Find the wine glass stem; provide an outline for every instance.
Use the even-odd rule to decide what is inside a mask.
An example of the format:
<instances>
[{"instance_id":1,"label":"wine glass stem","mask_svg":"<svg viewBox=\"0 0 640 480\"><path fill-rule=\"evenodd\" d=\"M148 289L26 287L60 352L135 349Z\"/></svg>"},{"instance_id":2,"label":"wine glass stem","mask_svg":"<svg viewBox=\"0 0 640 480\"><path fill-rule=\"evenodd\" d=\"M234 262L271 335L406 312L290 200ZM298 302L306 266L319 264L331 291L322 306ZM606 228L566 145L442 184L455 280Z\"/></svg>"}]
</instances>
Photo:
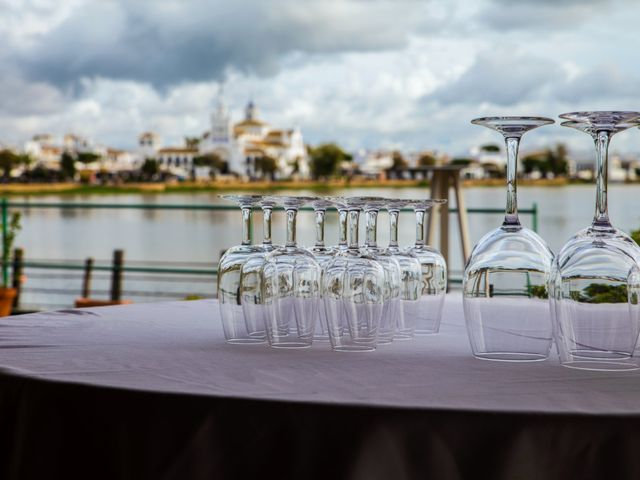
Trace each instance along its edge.
<instances>
[{"instance_id":1,"label":"wine glass stem","mask_svg":"<svg viewBox=\"0 0 640 480\"><path fill-rule=\"evenodd\" d=\"M348 211L345 209L339 209L339 240L338 245L341 247L347 247L347 225Z\"/></svg>"},{"instance_id":2,"label":"wine glass stem","mask_svg":"<svg viewBox=\"0 0 640 480\"><path fill-rule=\"evenodd\" d=\"M596 155L596 209L593 224L594 227L611 227L608 214L607 185L608 187L608 149L611 133L607 131L598 131L595 139Z\"/></svg>"},{"instance_id":3,"label":"wine glass stem","mask_svg":"<svg viewBox=\"0 0 640 480\"><path fill-rule=\"evenodd\" d=\"M389 247L398 247L398 226L399 210L388 210L390 226L390 236Z\"/></svg>"},{"instance_id":4,"label":"wine glass stem","mask_svg":"<svg viewBox=\"0 0 640 480\"><path fill-rule=\"evenodd\" d=\"M286 247L296 247L296 225L297 209L292 208L288 207L286 210L287 225L286 238Z\"/></svg>"},{"instance_id":5,"label":"wine glass stem","mask_svg":"<svg viewBox=\"0 0 640 480\"><path fill-rule=\"evenodd\" d=\"M365 212L366 228L366 241L365 245L370 248L377 248L377 224L378 210L372 209Z\"/></svg>"},{"instance_id":6,"label":"wine glass stem","mask_svg":"<svg viewBox=\"0 0 640 480\"><path fill-rule=\"evenodd\" d=\"M424 246L425 242L424 223L425 219L425 215L426 209L415 209L416 223L416 240L415 244L417 247Z\"/></svg>"},{"instance_id":7,"label":"wine glass stem","mask_svg":"<svg viewBox=\"0 0 640 480\"><path fill-rule=\"evenodd\" d=\"M316 229L316 238L315 247L325 247L324 236L325 213L325 209L318 209L315 211Z\"/></svg>"},{"instance_id":8,"label":"wine glass stem","mask_svg":"<svg viewBox=\"0 0 640 480\"><path fill-rule=\"evenodd\" d=\"M517 161L520 138L518 137L507 137L505 141L507 153L507 198L505 218L503 225L506 226L520 226L517 209Z\"/></svg>"},{"instance_id":9,"label":"wine glass stem","mask_svg":"<svg viewBox=\"0 0 640 480\"><path fill-rule=\"evenodd\" d=\"M357 250L359 246L359 218L360 210L349 210L349 250Z\"/></svg>"},{"instance_id":10,"label":"wine glass stem","mask_svg":"<svg viewBox=\"0 0 640 480\"><path fill-rule=\"evenodd\" d=\"M241 206L242 218L242 245L251 245L251 215L252 211L251 207Z\"/></svg>"},{"instance_id":11,"label":"wine glass stem","mask_svg":"<svg viewBox=\"0 0 640 480\"><path fill-rule=\"evenodd\" d=\"M272 221L271 223L272 211L272 206L262 206L263 214L263 244L268 245L272 245L271 233L271 229Z\"/></svg>"}]
</instances>

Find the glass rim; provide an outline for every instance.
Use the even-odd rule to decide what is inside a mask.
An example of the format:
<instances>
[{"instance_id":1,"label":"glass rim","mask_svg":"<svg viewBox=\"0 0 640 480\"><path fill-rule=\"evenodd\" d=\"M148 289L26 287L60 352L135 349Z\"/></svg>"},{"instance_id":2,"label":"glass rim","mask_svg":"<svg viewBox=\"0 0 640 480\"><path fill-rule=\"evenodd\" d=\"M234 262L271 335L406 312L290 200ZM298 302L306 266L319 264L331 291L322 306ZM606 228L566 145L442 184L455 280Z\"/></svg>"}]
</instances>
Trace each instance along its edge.
<instances>
[{"instance_id":1,"label":"glass rim","mask_svg":"<svg viewBox=\"0 0 640 480\"><path fill-rule=\"evenodd\" d=\"M552 124L556 121L548 117L534 116L488 116L486 117L479 117L472 120L471 119L471 123L477 125L483 125L488 122L513 122L514 126L518 122L524 122L528 121L533 122L542 122L539 124L543 125Z\"/></svg>"},{"instance_id":2,"label":"glass rim","mask_svg":"<svg viewBox=\"0 0 640 480\"><path fill-rule=\"evenodd\" d=\"M560 118L568 120L581 121L578 118L601 116L612 116L631 117L635 117L640 119L640 111L624 111L622 110L618 111L614 110L606 111L608 110L599 111L593 110L595 111L579 111L569 112L558 115Z\"/></svg>"}]
</instances>

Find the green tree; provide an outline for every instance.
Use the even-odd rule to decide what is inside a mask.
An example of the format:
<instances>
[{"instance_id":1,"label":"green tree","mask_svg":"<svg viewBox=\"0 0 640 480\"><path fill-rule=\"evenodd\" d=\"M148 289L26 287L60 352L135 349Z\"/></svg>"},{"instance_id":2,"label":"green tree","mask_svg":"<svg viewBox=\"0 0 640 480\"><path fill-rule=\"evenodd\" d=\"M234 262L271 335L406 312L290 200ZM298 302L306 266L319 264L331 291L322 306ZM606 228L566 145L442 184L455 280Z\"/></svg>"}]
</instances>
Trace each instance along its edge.
<instances>
[{"instance_id":1,"label":"green tree","mask_svg":"<svg viewBox=\"0 0 640 480\"><path fill-rule=\"evenodd\" d=\"M159 164L157 160L150 158L146 158L141 168L141 173L144 179L151 179L159 174Z\"/></svg>"},{"instance_id":2,"label":"green tree","mask_svg":"<svg viewBox=\"0 0 640 480\"><path fill-rule=\"evenodd\" d=\"M60 168L62 176L66 179L72 179L75 177L76 173L75 160L71 154L67 152L64 152L61 157Z\"/></svg>"},{"instance_id":3,"label":"green tree","mask_svg":"<svg viewBox=\"0 0 640 480\"><path fill-rule=\"evenodd\" d=\"M11 170L20 163L20 157L10 150L8 149L4 149L0 151L0 169L2 170L4 179L8 179L9 178Z\"/></svg>"},{"instance_id":4,"label":"green tree","mask_svg":"<svg viewBox=\"0 0 640 480\"><path fill-rule=\"evenodd\" d=\"M255 159L255 166L256 170L260 172L263 177L268 177L273 179L275 174L277 170L277 164L276 160L272 157L265 155L266 156L259 157Z\"/></svg>"},{"instance_id":5,"label":"green tree","mask_svg":"<svg viewBox=\"0 0 640 480\"><path fill-rule=\"evenodd\" d=\"M497 153L501 151L501 149L499 145L495 144L485 144L480 147L480 151L488 153Z\"/></svg>"},{"instance_id":6,"label":"green tree","mask_svg":"<svg viewBox=\"0 0 640 480\"><path fill-rule=\"evenodd\" d=\"M198 137L187 137L189 136L185 137L185 146L188 148L194 148L194 149L199 147L201 139Z\"/></svg>"},{"instance_id":7,"label":"green tree","mask_svg":"<svg viewBox=\"0 0 640 480\"><path fill-rule=\"evenodd\" d=\"M436 164L436 160L435 156L430 153L423 153L419 157L417 162L418 166L424 167L425 166L432 166Z\"/></svg>"},{"instance_id":8,"label":"green tree","mask_svg":"<svg viewBox=\"0 0 640 480\"><path fill-rule=\"evenodd\" d=\"M340 147L334 143L326 143L310 149L310 167L313 178L326 178L336 174L342 162L352 160L352 156L346 152Z\"/></svg>"},{"instance_id":9,"label":"green tree","mask_svg":"<svg viewBox=\"0 0 640 480\"><path fill-rule=\"evenodd\" d=\"M393 163L391 168L394 170L402 170L408 167L408 163L404 158L401 152L397 150L396 150L392 152L392 155Z\"/></svg>"},{"instance_id":10,"label":"green tree","mask_svg":"<svg viewBox=\"0 0 640 480\"><path fill-rule=\"evenodd\" d=\"M226 162L217 154L213 152L202 155L194 157L193 162L195 166L207 166L219 171L223 170Z\"/></svg>"},{"instance_id":11,"label":"green tree","mask_svg":"<svg viewBox=\"0 0 640 480\"><path fill-rule=\"evenodd\" d=\"M470 158L466 158L460 157L459 158L455 158L449 162L453 165L458 165L467 166L473 163L475 161L474 160Z\"/></svg>"},{"instance_id":12,"label":"green tree","mask_svg":"<svg viewBox=\"0 0 640 480\"><path fill-rule=\"evenodd\" d=\"M85 164L89 164L97 161L101 158L98 154L91 152L79 152L77 155L77 160L82 163Z\"/></svg>"}]
</instances>

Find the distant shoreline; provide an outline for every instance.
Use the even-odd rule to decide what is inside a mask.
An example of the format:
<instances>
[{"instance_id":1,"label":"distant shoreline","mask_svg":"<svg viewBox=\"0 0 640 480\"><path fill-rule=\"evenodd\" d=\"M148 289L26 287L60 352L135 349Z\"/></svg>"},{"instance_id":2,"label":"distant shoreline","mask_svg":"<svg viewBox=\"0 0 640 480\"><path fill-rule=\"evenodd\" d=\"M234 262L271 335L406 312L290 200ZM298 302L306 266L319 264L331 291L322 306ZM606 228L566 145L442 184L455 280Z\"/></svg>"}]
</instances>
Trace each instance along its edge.
<instances>
[{"instance_id":1,"label":"distant shoreline","mask_svg":"<svg viewBox=\"0 0 640 480\"><path fill-rule=\"evenodd\" d=\"M12 184L0 184L0 196L23 195L54 195L149 194L248 191L257 193L284 190L308 190L327 191L336 189L363 188L429 188L429 182L422 180L369 180L357 179L349 181L344 180L289 182L224 182L136 183L117 185L85 185L74 183ZM555 187L560 187L568 185L594 183L564 178L554 179L518 179L518 186ZM481 180L466 180L462 182L464 187L493 187L505 185L505 179L483 179Z\"/></svg>"}]
</instances>

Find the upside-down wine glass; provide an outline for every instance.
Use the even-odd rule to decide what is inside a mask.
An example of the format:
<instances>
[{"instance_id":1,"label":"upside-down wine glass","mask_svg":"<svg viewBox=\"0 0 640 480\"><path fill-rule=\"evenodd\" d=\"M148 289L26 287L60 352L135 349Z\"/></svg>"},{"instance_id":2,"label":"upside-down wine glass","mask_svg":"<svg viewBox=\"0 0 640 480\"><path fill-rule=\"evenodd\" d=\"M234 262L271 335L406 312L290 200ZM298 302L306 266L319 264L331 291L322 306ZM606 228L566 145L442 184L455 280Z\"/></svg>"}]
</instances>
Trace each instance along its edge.
<instances>
[{"instance_id":1,"label":"upside-down wine glass","mask_svg":"<svg viewBox=\"0 0 640 480\"><path fill-rule=\"evenodd\" d=\"M487 117L473 120L473 124L485 126L501 133L505 140L507 155L507 197L505 218L502 226L486 234L473 249L465 268L463 283L463 303L468 334L473 354L480 359L504 361L538 361L548 358L553 339L553 325L549 308L548 285L551 278L553 265L553 254L543 239L536 233L520 224L517 208L517 156L521 137L530 130L555 122L551 119L539 117Z\"/></svg>"},{"instance_id":2,"label":"upside-down wine glass","mask_svg":"<svg viewBox=\"0 0 640 480\"><path fill-rule=\"evenodd\" d=\"M577 112L560 115L565 121L562 125L588 133L594 139L596 152L596 198L595 213L591 226L575 234L563 247L557 258L551 305L556 321L555 336L561 363L568 367L592 370L636 370L639 365L634 353L640 329L640 316L638 299L640 292L640 273L638 269L639 248L627 235L612 226L609 219L607 191L608 149L612 135L640 124L640 112L601 111L597 112Z\"/></svg>"},{"instance_id":3,"label":"upside-down wine glass","mask_svg":"<svg viewBox=\"0 0 640 480\"><path fill-rule=\"evenodd\" d=\"M265 321L264 317L265 313L262 283L264 263L269 252L273 251L277 247L273 245L271 235L271 224L272 212L275 202L271 196L266 196L261 198L259 204L263 213L263 241L260 250L247 258L241 268L240 283L240 291L242 308L246 322L251 325L265 325Z\"/></svg>"},{"instance_id":4,"label":"upside-down wine glass","mask_svg":"<svg viewBox=\"0 0 640 480\"><path fill-rule=\"evenodd\" d=\"M320 198L312 200L311 204L314 210L315 219L316 235L315 245L308 249L323 270L335 255L336 251L335 247L327 247L325 244L325 217L327 208L332 207L333 203L330 199ZM324 302L319 302L318 318L316 322L316 329L314 337L315 341L329 341L327 326L326 312L324 306Z\"/></svg>"},{"instance_id":5,"label":"upside-down wine glass","mask_svg":"<svg viewBox=\"0 0 640 480\"><path fill-rule=\"evenodd\" d=\"M217 293L221 317L226 341L233 344L247 344L264 343L266 339L264 322L246 321L242 305L240 284L242 268L248 258L257 253L262 252L262 246L251 245L251 237L250 233L251 225L252 208L260 204L262 197L257 195L221 195L222 198L236 202L239 206L242 214L242 244L229 248L220 259L218 267L218 284Z\"/></svg>"},{"instance_id":6,"label":"upside-down wine glass","mask_svg":"<svg viewBox=\"0 0 640 480\"><path fill-rule=\"evenodd\" d=\"M425 244L425 215L434 205L443 204L447 200L430 199L428 200L415 200L410 203L414 210L416 219L416 238L415 245L406 251L416 257L421 264L422 279L419 309L420 315L416 318L415 335L423 335L437 333L441 322L442 310L447 289L447 266L444 258L438 250Z\"/></svg>"},{"instance_id":7,"label":"upside-down wine glass","mask_svg":"<svg viewBox=\"0 0 640 480\"><path fill-rule=\"evenodd\" d=\"M286 244L268 253L263 269L263 297L266 310L265 317L267 336L270 346L277 348L304 348L312 345L317 316L321 299L320 292L321 268L309 251L296 245L296 220L298 209L311 202L314 198L293 196L270 198L284 207L286 214Z\"/></svg>"},{"instance_id":8,"label":"upside-down wine glass","mask_svg":"<svg viewBox=\"0 0 640 480\"><path fill-rule=\"evenodd\" d=\"M348 207L349 219L349 244L347 250L340 250L323 271L323 295L327 316L331 346L336 351L354 352L375 350L384 301L384 290L385 276L383 267L371 255L360 248L358 241L359 217L365 203L360 198L345 198L333 201L344 203Z\"/></svg>"},{"instance_id":9,"label":"upside-down wine glass","mask_svg":"<svg viewBox=\"0 0 640 480\"><path fill-rule=\"evenodd\" d=\"M410 205L410 200L394 199L387 199L384 204L389 216L390 234L389 246L379 254L393 257L400 265L400 300L401 306L400 313L397 317L397 324L394 339L405 340L413 338L417 319L420 315L419 306L422 273L420 263L416 257L400 248L398 242L398 235L399 215L402 208Z\"/></svg>"},{"instance_id":10,"label":"upside-down wine glass","mask_svg":"<svg viewBox=\"0 0 640 480\"><path fill-rule=\"evenodd\" d=\"M390 255L383 253L383 249L377 245L377 220L380 209L384 207L387 200L379 197L362 197L364 204L366 235L364 249L383 267L385 276L384 291L384 300L382 314L378 334L378 344L382 345L392 343L396 328L400 320L402 306L400 297L401 285L401 274L400 265L397 259Z\"/></svg>"}]
</instances>

